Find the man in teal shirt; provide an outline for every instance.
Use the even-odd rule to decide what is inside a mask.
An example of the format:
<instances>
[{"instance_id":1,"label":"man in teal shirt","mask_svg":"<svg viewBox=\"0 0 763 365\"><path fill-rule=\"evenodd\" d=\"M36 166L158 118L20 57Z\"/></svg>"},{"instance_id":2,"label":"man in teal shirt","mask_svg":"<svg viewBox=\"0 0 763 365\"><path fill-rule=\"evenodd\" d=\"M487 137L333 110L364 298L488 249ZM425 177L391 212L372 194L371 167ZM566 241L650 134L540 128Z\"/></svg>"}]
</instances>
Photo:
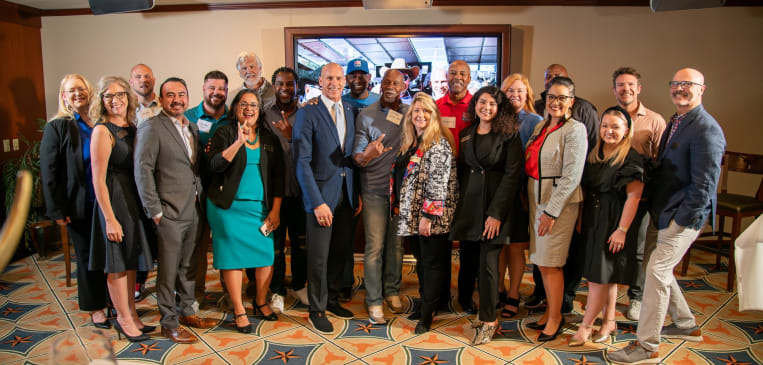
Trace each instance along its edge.
<instances>
[{"instance_id":1,"label":"man in teal shirt","mask_svg":"<svg viewBox=\"0 0 763 365\"><path fill-rule=\"evenodd\" d=\"M228 79L226 75L220 71L215 70L207 73L204 78L203 89L203 101L197 106L186 111L185 116L190 122L194 123L198 126L200 137L200 141L203 146L207 146L216 129L229 123L228 114L228 109L226 105L228 86Z\"/></svg>"}]
</instances>

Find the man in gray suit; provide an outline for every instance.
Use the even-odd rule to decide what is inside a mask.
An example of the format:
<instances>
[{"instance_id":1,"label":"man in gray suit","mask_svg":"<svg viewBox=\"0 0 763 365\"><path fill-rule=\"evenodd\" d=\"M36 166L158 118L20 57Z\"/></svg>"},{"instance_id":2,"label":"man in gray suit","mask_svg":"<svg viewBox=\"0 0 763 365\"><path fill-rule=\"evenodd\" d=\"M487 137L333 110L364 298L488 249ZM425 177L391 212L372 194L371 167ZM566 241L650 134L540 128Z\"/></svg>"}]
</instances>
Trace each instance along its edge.
<instances>
[{"instance_id":1,"label":"man in gray suit","mask_svg":"<svg viewBox=\"0 0 763 365\"><path fill-rule=\"evenodd\" d=\"M195 123L190 123L184 115L189 100L185 80L172 77L161 83L159 100L162 106L162 112L143 123L138 127L135 157L135 173L136 181L145 212L156 224L158 240L158 259L157 282L158 304L161 316L162 334L177 343L192 343L199 340L192 334L178 325L180 324L201 328L209 328L215 326L215 321L197 316L192 306L194 301L194 281L192 275L191 258L195 255L206 253L199 247L198 229L201 212L202 185L200 178L200 170L202 155L198 128ZM179 298L179 316L176 309L175 292Z\"/></svg>"}]
</instances>

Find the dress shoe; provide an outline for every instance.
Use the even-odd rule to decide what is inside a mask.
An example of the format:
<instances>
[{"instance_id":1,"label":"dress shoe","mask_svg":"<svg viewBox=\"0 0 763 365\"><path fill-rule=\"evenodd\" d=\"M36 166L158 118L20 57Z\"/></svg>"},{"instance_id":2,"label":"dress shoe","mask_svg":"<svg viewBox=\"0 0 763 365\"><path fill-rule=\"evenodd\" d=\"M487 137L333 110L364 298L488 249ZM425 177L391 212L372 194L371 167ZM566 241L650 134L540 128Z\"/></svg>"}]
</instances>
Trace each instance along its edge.
<instances>
[{"instance_id":1,"label":"dress shoe","mask_svg":"<svg viewBox=\"0 0 763 365\"><path fill-rule=\"evenodd\" d=\"M597 332L592 341L595 343L603 343L607 341L611 336L614 339L617 329L617 323L613 320L603 320L602 327L608 323L612 322L614 325L613 329L605 332L600 330L601 331Z\"/></svg>"},{"instance_id":2,"label":"dress shoe","mask_svg":"<svg viewBox=\"0 0 763 365\"><path fill-rule=\"evenodd\" d=\"M140 331L143 333L150 333L156 330L157 327L156 326L144 325L144 327L140 328Z\"/></svg>"},{"instance_id":3,"label":"dress shoe","mask_svg":"<svg viewBox=\"0 0 763 365\"><path fill-rule=\"evenodd\" d=\"M422 317L415 328L415 334L419 335L428 332L431 328L434 316L432 314L426 315L422 314Z\"/></svg>"},{"instance_id":4,"label":"dress shoe","mask_svg":"<svg viewBox=\"0 0 763 365\"><path fill-rule=\"evenodd\" d=\"M272 310L272 308L270 314L265 315L261 309L269 305L265 303L261 305L256 304L256 302L253 302L255 315L260 318L264 319L266 321L277 321L278 319L277 315Z\"/></svg>"},{"instance_id":5,"label":"dress shoe","mask_svg":"<svg viewBox=\"0 0 763 365\"><path fill-rule=\"evenodd\" d=\"M337 303L338 304L331 304L327 305L326 310L334 315L339 318L346 319L351 319L355 316L354 315L351 311L343 307Z\"/></svg>"},{"instance_id":6,"label":"dress shoe","mask_svg":"<svg viewBox=\"0 0 763 365\"><path fill-rule=\"evenodd\" d=\"M538 342L546 342L551 341L557 338L559 334L563 331L564 327L566 324L564 319L563 317L557 329L553 334L549 335L546 334L542 332L539 335L537 339Z\"/></svg>"},{"instance_id":7,"label":"dress shoe","mask_svg":"<svg viewBox=\"0 0 763 365\"><path fill-rule=\"evenodd\" d=\"M311 311L308 316L308 320L314 328L318 331L322 333L328 334L333 332L333 326L330 321L326 317L325 312L315 312Z\"/></svg>"},{"instance_id":8,"label":"dress shoe","mask_svg":"<svg viewBox=\"0 0 763 365\"><path fill-rule=\"evenodd\" d=\"M210 318L203 318L197 315L190 316L183 316L179 317L179 323L191 327L203 329L210 328L214 327L218 321Z\"/></svg>"},{"instance_id":9,"label":"dress shoe","mask_svg":"<svg viewBox=\"0 0 763 365\"><path fill-rule=\"evenodd\" d=\"M105 329L109 329L112 327L111 323L108 318L101 322L96 322L93 317L93 312L90 317L91 317L91 321L96 328Z\"/></svg>"},{"instance_id":10,"label":"dress shoe","mask_svg":"<svg viewBox=\"0 0 763 365\"><path fill-rule=\"evenodd\" d=\"M246 312L239 314L234 314L234 323L236 328L238 332L246 334L248 334L252 332L252 328L251 324L248 324L244 326L238 326L236 319L242 317L247 317Z\"/></svg>"},{"instance_id":11,"label":"dress shoe","mask_svg":"<svg viewBox=\"0 0 763 365\"><path fill-rule=\"evenodd\" d=\"M178 327L173 329L162 327L161 335L176 343L184 344L188 344L197 342L198 338L186 329L182 327Z\"/></svg>"}]
</instances>

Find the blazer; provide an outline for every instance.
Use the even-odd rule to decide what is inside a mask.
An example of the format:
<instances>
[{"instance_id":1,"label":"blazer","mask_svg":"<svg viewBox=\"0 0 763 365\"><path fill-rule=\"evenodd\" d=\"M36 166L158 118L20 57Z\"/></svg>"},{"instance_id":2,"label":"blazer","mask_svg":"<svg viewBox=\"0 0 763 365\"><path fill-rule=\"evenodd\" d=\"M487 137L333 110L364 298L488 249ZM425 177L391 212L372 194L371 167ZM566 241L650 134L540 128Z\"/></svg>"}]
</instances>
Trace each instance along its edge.
<instances>
[{"instance_id":1,"label":"blazer","mask_svg":"<svg viewBox=\"0 0 763 365\"><path fill-rule=\"evenodd\" d=\"M355 109L346 102L342 102L346 125L344 152L341 148L337 130L333 120L323 102L319 100L317 104L304 106L298 110L293 128L292 152L296 171L296 177L302 192L304 207L307 213L312 213L315 208L325 203L333 212L340 201L343 183L348 193L351 207L356 210L358 206L358 187L354 185L358 182L352 160L355 131Z\"/></svg>"},{"instance_id":2,"label":"blazer","mask_svg":"<svg viewBox=\"0 0 763 365\"><path fill-rule=\"evenodd\" d=\"M203 191L200 175L201 166L204 159L203 148L200 144L198 127L193 123L189 123L192 136L193 160L189 157L184 143L174 124L167 114L161 112L155 116L140 124L137 131L134 170L137 188L146 214L150 219L162 212L162 218L180 221L188 221L194 218L196 201L203 201Z\"/></svg>"},{"instance_id":3,"label":"blazer","mask_svg":"<svg viewBox=\"0 0 763 365\"><path fill-rule=\"evenodd\" d=\"M715 210L717 198L717 186L721 170L721 164L726 145L725 137L719 124L700 104L686 114L672 137L668 140L673 121L668 124L662 136L657 159L657 166L648 184L647 191L650 204L650 212L658 229L668 228L671 220L682 226L694 229L700 229L709 215L713 227L715 222Z\"/></svg>"},{"instance_id":4,"label":"blazer","mask_svg":"<svg viewBox=\"0 0 763 365\"><path fill-rule=\"evenodd\" d=\"M230 162L223 158L222 152L236 141L238 137L238 122L225 125L217 130L212 138L209 152L210 160L210 168L212 172L211 180L207 193L208 199L217 206L224 209L230 208L236 194L247 163L247 146L242 146ZM265 199L265 204L268 211L273 208L273 198L282 197L284 192L284 175L283 154L278 137L266 128L257 126L260 148L260 161L262 182Z\"/></svg>"},{"instance_id":5,"label":"blazer","mask_svg":"<svg viewBox=\"0 0 763 365\"><path fill-rule=\"evenodd\" d=\"M512 220L511 214L516 203L521 205L519 194L522 183L521 179L524 165L524 155L520 137L518 133L510 135L500 134L493 139L490 147L491 153L486 164L481 164L476 156L475 145L478 125L476 122L460 132L459 138L460 142L458 162L458 175L460 194L451 235L451 240L483 241L484 221L489 216L502 221L498 236L489 241L493 243L509 243Z\"/></svg>"},{"instance_id":6,"label":"blazer","mask_svg":"<svg viewBox=\"0 0 763 365\"><path fill-rule=\"evenodd\" d=\"M82 152L82 143L77 120L70 118L59 118L50 121L45 126L40 147L40 168L43 194L45 202L46 214L51 219L62 219L68 216L74 220L91 220L93 211L87 209L87 186L93 181L87 181Z\"/></svg>"},{"instance_id":7,"label":"blazer","mask_svg":"<svg viewBox=\"0 0 763 365\"><path fill-rule=\"evenodd\" d=\"M596 107L589 101L579 96L575 96L574 103L571 108L572 118L584 125L586 129L587 141L587 151L590 152L594 147L599 137L599 129L600 121ZM546 98L547 90L540 93L540 99L535 101L535 111L544 118L546 118L545 108L546 106Z\"/></svg>"},{"instance_id":8,"label":"blazer","mask_svg":"<svg viewBox=\"0 0 763 365\"><path fill-rule=\"evenodd\" d=\"M567 204L581 202L583 198L580 182L582 177L588 148L586 130L583 124L574 119L570 118L559 128L547 134L539 151L538 162L539 180L534 180L530 183L536 184L537 197L527 197L531 199L536 199L537 204L545 204L544 212L551 217L557 218ZM528 145L539 136L546 123L542 122L537 125Z\"/></svg>"}]
</instances>

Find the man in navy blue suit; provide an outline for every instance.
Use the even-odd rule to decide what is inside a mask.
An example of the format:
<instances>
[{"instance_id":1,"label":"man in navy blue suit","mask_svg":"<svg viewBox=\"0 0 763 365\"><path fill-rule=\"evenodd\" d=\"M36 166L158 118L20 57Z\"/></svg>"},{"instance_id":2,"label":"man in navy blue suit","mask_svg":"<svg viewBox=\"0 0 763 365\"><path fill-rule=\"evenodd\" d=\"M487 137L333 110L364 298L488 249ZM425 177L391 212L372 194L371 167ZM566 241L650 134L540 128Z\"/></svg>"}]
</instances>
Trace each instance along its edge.
<instances>
[{"instance_id":1,"label":"man in navy blue suit","mask_svg":"<svg viewBox=\"0 0 763 365\"><path fill-rule=\"evenodd\" d=\"M298 110L293 130L293 153L296 169L296 176L303 194L304 207L307 213L306 231L307 235L309 320L315 329L324 333L333 333L333 327L324 314L326 310L340 318L348 319L354 317L352 312L340 306L338 299L345 258L352 245L356 217L362 206L356 189L352 155L354 143L355 111L351 106L343 104L341 97L345 82L345 76L341 65L330 63L323 66L319 82L322 89L318 103L306 106Z\"/></svg>"},{"instance_id":2,"label":"man in navy blue suit","mask_svg":"<svg viewBox=\"0 0 763 365\"><path fill-rule=\"evenodd\" d=\"M659 164L646 188L652 221L648 230L645 250L646 276L636 341L621 350L608 353L608 360L620 363L659 363L661 359L658 352L661 337L702 342L702 334L672 272L697 237L708 216L714 226L717 185L721 170L721 163L726 144L722 130L717 121L702 107L702 96L706 88L703 75L695 69L686 68L678 71L670 82L670 94L677 111L672 117L661 139L657 160ZM667 313L671 314L672 324L662 328Z\"/></svg>"}]
</instances>

